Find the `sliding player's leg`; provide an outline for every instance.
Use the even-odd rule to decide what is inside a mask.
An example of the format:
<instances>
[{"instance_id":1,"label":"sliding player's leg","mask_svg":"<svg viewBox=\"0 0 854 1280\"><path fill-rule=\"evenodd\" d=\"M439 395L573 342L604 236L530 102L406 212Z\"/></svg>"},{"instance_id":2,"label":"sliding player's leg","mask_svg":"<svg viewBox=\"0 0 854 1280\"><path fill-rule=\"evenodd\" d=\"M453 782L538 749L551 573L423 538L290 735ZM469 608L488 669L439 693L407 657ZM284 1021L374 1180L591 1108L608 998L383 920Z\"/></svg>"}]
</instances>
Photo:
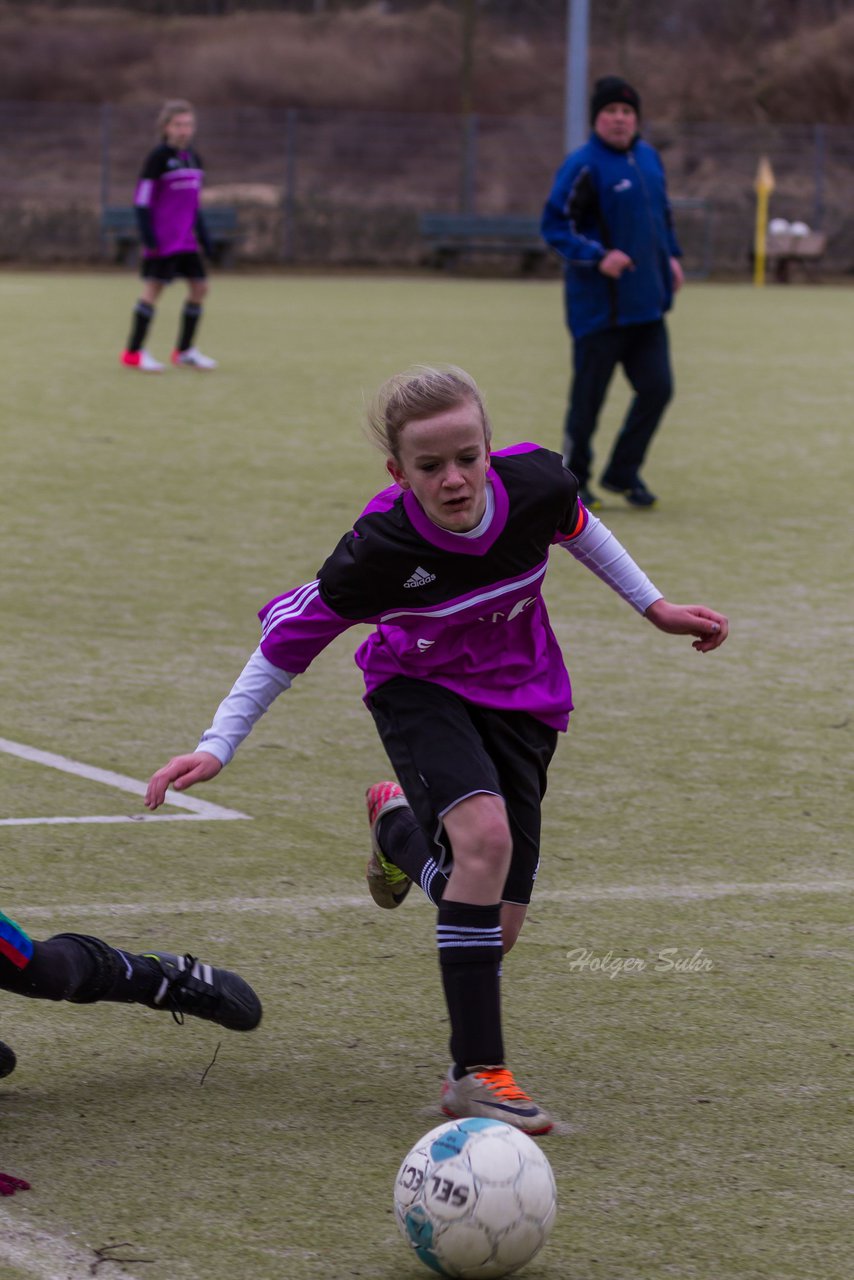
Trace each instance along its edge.
<instances>
[{"instance_id":1,"label":"sliding player's leg","mask_svg":"<svg viewBox=\"0 0 854 1280\"><path fill-rule=\"evenodd\" d=\"M198 1017L234 1030L252 1030L261 1020L261 1005L254 991L240 976L228 970L216 968L187 954L181 955L156 949L140 955L112 946L98 937L73 933L58 934L45 941L34 940L18 925L0 912L0 988L26 997L84 1004L102 1001L141 1004L150 1008L169 1011L181 1023L185 1015Z\"/></svg>"}]
</instances>

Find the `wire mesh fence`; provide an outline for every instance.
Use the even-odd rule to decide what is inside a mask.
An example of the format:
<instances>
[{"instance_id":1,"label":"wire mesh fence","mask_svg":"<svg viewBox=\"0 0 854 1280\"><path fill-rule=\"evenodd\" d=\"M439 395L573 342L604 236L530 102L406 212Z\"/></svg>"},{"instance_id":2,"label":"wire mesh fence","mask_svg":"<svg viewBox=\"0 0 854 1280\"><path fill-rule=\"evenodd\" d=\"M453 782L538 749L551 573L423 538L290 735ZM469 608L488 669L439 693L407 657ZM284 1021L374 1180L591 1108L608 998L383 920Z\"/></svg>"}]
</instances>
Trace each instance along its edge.
<instances>
[{"instance_id":1,"label":"wire mesh fence","mask_svg":"<svg viewBox=\"0 0 854 1280\"><path fill-rule=\"evenodd\" d=\"M207 108L200 114L198 144L206 167L205 202L236 209L240 228L239 262L259 263L415 265L423 258L418 216L440 211L537 217L563 154L562 121L544 117L459 116L292 108L246 109ZM696 275L748 271L755 213L754 179L760 155L768 156L777 179L770 212L826 232L825 268L837 273L854 272L854 135L844 128L818 125L766 127L696 124L657 126L652 122L644 131L663 156L688 270ZM0 155L0 259L7 261L108 262L113 248L101 224L105 207L130 205L142 159L156 141L152 110L146 107L0 102L0 123L6 143Z\"/></svg>"}]
</instances>

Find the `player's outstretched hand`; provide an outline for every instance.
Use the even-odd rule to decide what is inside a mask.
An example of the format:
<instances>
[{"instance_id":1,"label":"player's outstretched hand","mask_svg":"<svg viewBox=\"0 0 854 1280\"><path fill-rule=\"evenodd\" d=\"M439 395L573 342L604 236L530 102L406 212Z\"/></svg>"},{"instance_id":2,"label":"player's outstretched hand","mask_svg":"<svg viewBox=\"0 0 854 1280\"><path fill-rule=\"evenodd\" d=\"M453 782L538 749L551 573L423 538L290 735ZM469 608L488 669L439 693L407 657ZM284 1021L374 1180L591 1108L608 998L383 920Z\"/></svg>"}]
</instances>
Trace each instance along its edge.
<instances>
[{"instance_id":1,"label":"player's outstretched hand","mask_svg":"<svg viewBox=\"0 0 854 1280\"><path fill-rule=\"evenodd\" d=\"M210 753L203 751L197 751L190 754L175 757L153 775L149 781L145 795L145 805L153 810L159 807L164 801L168 787L173 784L176 790L182 791L200 782L208 780L216 776L222 768L220 761Z\"/></svg>"},{"instance_id":2,"label":"player's outstretched hand","mask_svg":"<svg viewBox=\"0 0 854 1280\"><path fill-rule=\"evenodd\" d=\"M645 615L654 625L663 631L672 634L692 635L698 637L693 644L693 648L699 652L707 652L715 649L723 643L728 634L728 619L723 615L703 605L677 605L660 598L646 610Z\"/></svg>"}]
</instances>

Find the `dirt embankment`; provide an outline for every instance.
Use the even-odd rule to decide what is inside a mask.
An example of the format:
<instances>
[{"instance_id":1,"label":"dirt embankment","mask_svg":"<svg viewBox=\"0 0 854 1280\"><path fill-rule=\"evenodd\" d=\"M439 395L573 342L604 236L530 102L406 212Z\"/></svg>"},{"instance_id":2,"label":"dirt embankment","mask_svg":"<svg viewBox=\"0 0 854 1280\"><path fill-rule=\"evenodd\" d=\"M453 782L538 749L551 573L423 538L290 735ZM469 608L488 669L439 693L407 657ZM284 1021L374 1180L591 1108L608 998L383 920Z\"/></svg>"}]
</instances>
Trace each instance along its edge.
<instances>
[{"instance_id":1,"label":"dirt embankment","mask_svg":"<svg viewBox=\"0 0 854 1280\"><path fill-rule=\"evenodd\" d=\"M439 3L402 10L385 3L314 14L261 11L236 12L220 17L159 17L130 9L0 3L0 97L22 101L148 103L169 96L185 96L203 106L346 107L375 110L456 112L460 105L461 30L458 11ZM641 30L594 25L590 73L622 72L642 90L646 117L658 121L707 121L739 123L854 123L849 71L854 61L854 14L829 5L824 23L805 5L803 25L768 30L759 38L735 37L717 14L717 25L686 22L693 6L685 5L680 27L647 17ZM500 21L481 13L476 30L472 105L483 114L548 115L562 112L564 66L562 5L512 6Z\"/></svg>"}]
</instances>

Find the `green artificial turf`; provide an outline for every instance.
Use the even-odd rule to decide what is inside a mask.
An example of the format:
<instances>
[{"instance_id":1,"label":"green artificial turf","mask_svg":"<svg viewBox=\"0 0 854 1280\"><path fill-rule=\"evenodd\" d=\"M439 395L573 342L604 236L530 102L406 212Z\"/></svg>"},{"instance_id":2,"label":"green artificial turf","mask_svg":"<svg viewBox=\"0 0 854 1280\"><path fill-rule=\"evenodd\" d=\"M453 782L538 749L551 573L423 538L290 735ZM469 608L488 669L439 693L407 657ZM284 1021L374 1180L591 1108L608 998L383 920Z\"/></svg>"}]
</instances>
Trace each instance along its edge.
<instances>
[{"instance_id":1,"label":"green artificial turf","mask_svg":"<svg viewBox=\"0 0 854 1280\"><path fill-rule=\"evenodd\" d=\"M555 1169L561 1206L550 1242L524 1275L549 1280L849 1280L851 1013L851 428L850 291L828 287L688 286L670 323L678 390L644 472L660 507L641 513L610 497L601 514L670 600L706 602L731 616L731 639L711 656L656 631L559 550L545 592L573 679L577 709L551 770L538 892L518 948L505 960L505 1029L511 1067L562 1125L541 1142ZM432 910L414 893L399 913L378 913L364 890L364 786L388 773L351 656L360 633L341 637L259 724L228 770L195 794L252 820L0 826L0 906L37 937L72 928L133 948L167 947L240 969L266 1006L262 1027L245 1037L135 1008L38 1004L0 993L0 1035L18 1051L18 1071L0 1084L0 1169L31 1180L32 1190L0 1203L0 1278L128 1275L153 1280L410 1280L430 1274L406 1251L391 1214L391 1186L402 1155L434 1123L448 1035L435 958ZM129 275L0 274L3 341L0 622L0 736L143 781L172 754L191 749L258 639L256 610L275 594L309 579L386 474L361 432L362 403L383 377L414 362L456 361L483 385L499 446L527 438L558 448L569 363L558 284L434 278L216 277L198 345L222 361L216 374L139 375L118 366L136 286ZM141 815L135 796L0 752L0 818ZM162 359L172 347L181 293L163 301L148 346ZM616 381L596 442L602 460L628 396Z\"/></svg>"}]
</instances>

